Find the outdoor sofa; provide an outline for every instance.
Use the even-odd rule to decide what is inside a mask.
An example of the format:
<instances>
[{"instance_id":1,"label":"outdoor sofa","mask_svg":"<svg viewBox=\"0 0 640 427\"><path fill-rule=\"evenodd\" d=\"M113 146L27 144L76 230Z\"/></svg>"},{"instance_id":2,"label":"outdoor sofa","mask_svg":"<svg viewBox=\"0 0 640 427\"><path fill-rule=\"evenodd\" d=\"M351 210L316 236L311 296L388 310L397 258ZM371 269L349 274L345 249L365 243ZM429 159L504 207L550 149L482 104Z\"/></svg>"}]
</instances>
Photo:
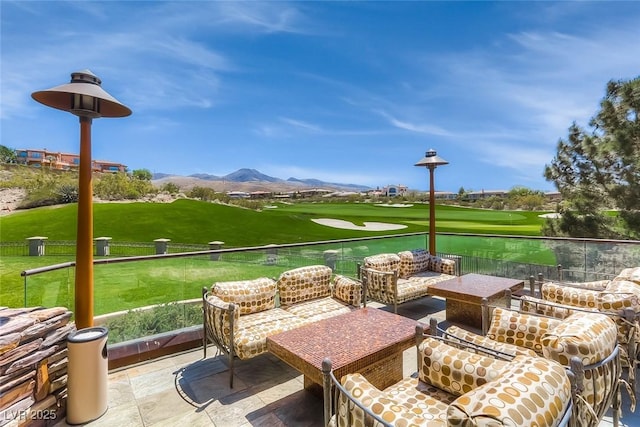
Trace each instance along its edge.
<instances>
[{"instance_id":1,"label":"outdoor sofa","mask_svg":"<svg viewBox=\"0 0 640 427\"><path fill-rule=\"evenodd\" d=\"M206 359L207 344L212 341L222 352L228 355L230 374L230 387L233 387L233 365L235 357L244 360L257 356L267 351L266 337L293 329L315 321L350 312L360 307L362 299L362 286L358 281L339 275L332 277L332 270L324 264L297 268L283 272L277 280L262 278L251 280L220 282L214 283L210 289L202 288L204 334L203 339L204 355Z\"/></svg>"},{"instance_id":2,"label":"outdoor sofa","mask_svg":"<svg viewBox=\"0 0 640 427\"><path fill-rule=\"evenodd\" d=\"M422 327L418 326L416 331L417 347L417 373L383 390L376 389L362 374L348 374L339 379L331 373L331 361L327 358L323 363L325 425L335 427L360 426L370 425L379 426L521 426L532 425L552 427L568 425L572 410L573 395L576 390L566 369L555 361L529 355L520 355L508 360L501 360L495 353L479 351L480 347L448 342L438 337L425 336Z\"/></svg>"},{"instance_id":3,"label":"outdoor sofa","mask_svg":"<svg viewBox=\"0 0 640 427\"><path fill-rule=\"evenodd\" d=\"M385 253L371 256L364 258L363 263L360 267L359 274L367 293L366 298L385 304L393 305L396 314L398 304L428 296L429 287L433 284L456 277L456 262L452 259L447 259L432 255L424 249L415 249L396 253Z\"/></svg>"}]
</instances>

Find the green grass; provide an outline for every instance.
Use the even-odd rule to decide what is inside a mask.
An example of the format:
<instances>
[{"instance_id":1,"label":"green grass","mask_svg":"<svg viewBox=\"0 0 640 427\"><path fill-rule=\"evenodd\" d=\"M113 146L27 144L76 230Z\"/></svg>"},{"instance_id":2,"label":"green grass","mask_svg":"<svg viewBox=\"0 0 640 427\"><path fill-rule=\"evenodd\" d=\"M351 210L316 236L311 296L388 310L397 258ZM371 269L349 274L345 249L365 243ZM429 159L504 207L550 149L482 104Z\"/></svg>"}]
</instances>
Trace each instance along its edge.
<instances>
[{"instance_id":1,"label":"green grass","mask_svg":"<svg viewBox=\"0 0 640 427\"><path fill-rule=\"evenodd\" d=\"M403 208L377 206L373 204L333 202L319 203L274 204L277 208L258 211L192 200L178 200L169 204L143 203L107 203L94 205L94 236L110 236L113 242L150 242L158 238L169 238L172 242L205 244L213 240L225 241L225 248L315 241L421 232L427 230L429 206L425 203ZM147 262L101 265L95 267L95 314L165 302L199 297L201 288L215 281L277 275L283 269L258 262L250 265L239 263L211 262L207 259L187 258ZM438 232L539 235L543 221L536 212L482 210L438 205L436 211ZM0 242L24 242L28 236L46 236L50 240L76 240L76 204L58 207L39 208L0 217ZM527 242L525 246L515 247L512 240L467 238L439 236L438 250L445 252L478 256L478 245L484 245L483 256L534 263L554 263L554 253L538 242ZM44 257L0 257L0 305L24 306L24 278L20 277L20 272L27 269L69 261L74 257L48 256ZM28 278L27 305L69 305L73 298L73 268ZM341 219L361 226L366 222L382 222L406 225L405 229L390 231L343 230L314 223L315 218ZM387 251L375 246L360 248L356 244L353 249L364 255L373 250ZM411 247L388 247L388 251L393 252ZM402 245L403 240L391 244Z\"/></svg>"},{"instance_id":2,"label":"green grass","mask_svg":"<svg viewBox=\"0 0 640 427\"><path fill-rule=\"evenodd\" d=\"M110 236L115 241L150 242L158 238L168 238L175 242L186 243L205 243L212 240L223 240L228 248L275 243L291 243L416 232L423 232L428 225L428 205L419 204L406 208L393 208L361 203L319 203L277 204L277 209L266 209L260 212L247 209L192 200L178 200L170 204L150 203L102 203L94 205L94 236ZM436 209L437 231L538 235L543 221L537 212L516 212L473 209L438 205ZM31 236L45 236L52 240L75 240L77 205L73 204L60 207L33 209L0 218L0 242L22 241ZM365 221L385 222L406 225L405 229L385 232L375 231L345 230L314 224L312 218L330 218L346 220L362 226Z\"/></svg>"}]
</instances>

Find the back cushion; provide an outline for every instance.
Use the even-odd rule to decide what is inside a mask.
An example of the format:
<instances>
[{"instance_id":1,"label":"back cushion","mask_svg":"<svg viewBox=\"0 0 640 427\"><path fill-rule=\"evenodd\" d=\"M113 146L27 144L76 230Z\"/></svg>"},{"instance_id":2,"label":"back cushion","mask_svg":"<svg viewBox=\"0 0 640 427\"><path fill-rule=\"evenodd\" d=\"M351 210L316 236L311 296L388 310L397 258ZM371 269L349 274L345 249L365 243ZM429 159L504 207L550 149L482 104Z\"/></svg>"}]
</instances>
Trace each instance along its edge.
<instances>
[{"instance_id":1,"label":"back cushion","mask_svg":"<svg viewBox=\"0 0 640 427\"><path fill-rule=\"evenodd\" d=\"M331 292L330 282L332 271L330 267L322 265L316 265L297 268L283 272L277 281L277 285L280 297L280 302L282 306L286 306L313 299L330 296Z\"/></svg>"},{"instance_id":2,"label":"back cushion","mask_svg":"<svg viewBox=\"0 0 640 427\"><path fill-rule=\"evenodd\" d=\"M443 258L435 256L431 257L430 269L435 272L444 274L455 275L456 265L455 260L451 259Z\"/></svg>"},{"instance_id":3,"label":"back cushion","mask_svg":"<svg viewBox=\"0 0 640 427\"><path fill-rule=\"evenodd\" d=\"M404 278L408 278L412 275L419 272L429 270L431 257L428 251L421 249L416 249L409 251L404 251L397 253L400 259L399 270L399 277Z\"/></svg>"},{"instance_id":4,"label":"back cushion","mask_svg":"<svg viewBox=\"0 0 640 427\"><path fill-rule=\"evenodd\" d=\"M274 280L267 278L260 278L252 280L217 282L212 285L211 294L228 303L233 303L239 306L239 314L244 315L259 312L270 309L275 308L275 304L276 284Z\"/></svg>"},{"instance_id":5,"label":"back cushion","mask_svg":"<svg viewBox=\"0 0 640 427\"><path fill-rule=\"evenodd\" d=\"M508 366L509 362L499 360L454 347L434 338L426 337L420 346L419 373L420 380L435 387L446 391L456 396L464 394L498 377Z\"/></svg>"},{"instance_id":6,"label":"back cushion","mask_svg":"<svg viewBox=\"0 0 640 427\"><path fill-rule=\"evenodd\" d=\"M626 268L621 271L613 280L615 281L624 280L633 282L640 285L640 267L634 267L632 268Z\"/></svg>"},{"instance_id":7,"label":"back cushion","mask_svg":"<svg viewBox=\"0 0 640 427\"><path fill-rule=\"evenodd\" d=\"M576 307L597 308L597 302L599 291L595 290L581 289L567 286L557 285L553 283L544 283L541 288L542 298L546 300L560 304L571 305Z\"/></svg>"},{"instance_id":8,"label":"back cushion","mask_svg":"<svg viewBox=\"0 0 640 427\"><path fill-rule=\"evenodd\" d=\"M364 267L387 272L399 272L400 257L396 254L390 253L380 254L364 258Z\"/></svg>"},{"instance_id":9,"label":"back cushion","mask_svg":"<svg viewBox=\"0 0 640 427\"><path fill-rule=\"evenodd\" d=\"M490 326L487 336L493 340L531 349L537 353L542 355L542 349L541 338L548 330L557 326L562 322L560 320L554 319L512 311L497 307L494 308Z\"/></svg>"},{"instance_id":10,"label":"back cushion","mask_svg":"<svg viewBox=\"0 0 640 427\"><path fill-rule=\"evenodd\" d=\"M572 314L557 326L547 331L542 338L543 355L547 358L557 361L567 367L572 356L578 356L586 366L603 360L612 353L617 343L617 329L614 321L604 314L598 313L588 313L583 312Z\"/></svg>"},{"instance_id":11,"label":"back cushion","mask_svg":"<svg viewBox=\"0 0 640 427\"><path fill-rule=\"evenodd\" d=\"M555 317L553 318L563 319L574 313L576 308L573 306L565 305L561 305L557 303L525 295L520 298L520 311L527 313L537 314L549 317ZM591 310L596 311L595 309L581 308L581 310Z\"/></svg>"},{"instance_id":12,"label":"back cushion","mask_svg":"<svg viewBox=\"0 0 640 427\"><path fill-rule=\"evenodd\" d=\"M604 291L600 292L597 301L599 310L606 312L618 313L627 308L631 308L636 313L640 312L640 286L631 281L621 280L615 280L610 283Z\"/></svg>"}]
</instances>

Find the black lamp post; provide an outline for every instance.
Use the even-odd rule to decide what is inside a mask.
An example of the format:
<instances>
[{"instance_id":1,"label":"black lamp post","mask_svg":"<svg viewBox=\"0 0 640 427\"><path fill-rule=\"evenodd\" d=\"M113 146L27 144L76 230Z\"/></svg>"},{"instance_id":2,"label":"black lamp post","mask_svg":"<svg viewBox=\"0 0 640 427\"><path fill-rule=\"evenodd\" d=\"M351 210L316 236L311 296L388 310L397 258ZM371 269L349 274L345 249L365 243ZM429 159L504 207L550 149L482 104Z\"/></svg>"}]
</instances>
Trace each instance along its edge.
<instances>
[{"instance_id":1,"label":"black lamp post","mask_svg":"<svg viewBox=\"0 0 640 427\"><path fill-rule=\"evenodd\" d=\"M426 152L425 157L415 164L415 166L426 167L429 169L430 179L429 208L429 251L431 255L436 255L435 232L435 204L434 181L434 171L437 166L449 164L448 162L437 155L435 150L431 149Z\"/></svg>"},{"instance_id":2,"label":"black lamp post","mask_svg":"<svg viewBox=\"0 0 640 427\"><path fill-rule=\"evenodd\" d=\"M75 321L78 329L89 327L93 326L93 228L91 150L91 129L92 119L103 117L126 117L132 113L130 109L119 102L101 88L101 80L88 70L71 73L71 82L47 90L34 92L31 96L35 100L47 106L69 112L79 117L80 125L80 149L78 201L76 253L75 298Z\"/></svg>"}]
</instances>

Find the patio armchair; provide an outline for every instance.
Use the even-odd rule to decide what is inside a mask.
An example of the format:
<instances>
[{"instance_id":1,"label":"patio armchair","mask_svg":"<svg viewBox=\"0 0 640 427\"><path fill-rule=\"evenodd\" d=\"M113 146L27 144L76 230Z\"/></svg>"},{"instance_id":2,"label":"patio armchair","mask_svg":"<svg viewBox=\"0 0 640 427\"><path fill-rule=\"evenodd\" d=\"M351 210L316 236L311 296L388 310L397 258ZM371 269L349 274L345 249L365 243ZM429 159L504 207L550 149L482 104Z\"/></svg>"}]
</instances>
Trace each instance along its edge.
<instances>
[{"instance_id":1,"label":"patio armchair","mask_svg":"<svg viewBox=\"0 0 640 427\"><path fill-rule=\"evenodd\" d=\"M522 312L499 307L485 307L490 314L490 324L485 335L478 335L455 326L451 326L442 333L445 337L484 346L512 357L524 353L534 352L540 357L556 361L573 372L580 387L578 391L579 399L575 402L573 419L580 425L596 427L609 408L613 408L614 427L619 425L620 399L620 385L625 383L621 377L622 370L621 366L620 349L617 340L617 329L613 320L605 314L586 311L572 313L562 320L530 312ZM635 404L632 395L632 411ZM525 302L528 297L521 297ZM436 324L432 329L437 330Z\"/></svg>"},{"instance_id":2,"label":"patio armchair","mask_svg":"<svg viewBox=\"0 0 640 427\"><path fill-rule=\"evenodd\" d=\"M640 289L640 268L629 268L624 270L612 280L603 280L579 283L549 282L538 279L540 301L523 300L521 305L525 310L529 307L536 312L563 318L569 313L579 311L596 311L607 315L615 321L618 332L618 340L621 346L621 356L623 365L627 371L627 378L635 395L636 372L640 355Z\"/></svg>"},{"instance_id":3,"label":"patio armchair","mask_svg":"<svg viewBox=\"0 0 640 427\"><path fill-rule=\"evenodd\" d=\"M502 358L492 351L458 342L452 342L425 334L423 326L416 327L417 373L383 390L376 389L361 373L349 374L337 379L331 370L331 362L328 358L323 361L325 425L339 427L373 425L388 426L417 425L440 426L531 425L550 426L568 426L572 412L573 400L577 387L568 371L556 362L532 356L522 356Z\"/></svg>"},{"instance_id":4,"label":"patio armchair","mask_svg":"<svg viewBox=\"0 0 640 427\"><path fill-rule=\"evenodd\" d=\"M429 287L433 284L456 277L456 264L455 260L430 255L428 251L421 249L408 250L397 253L386 253L365 257L359 268L358 274L366 290L365 298L385 304L392 305L395 313L397 313L397 306L405 302L428 296Z\"/></svg>"}]
</instances>

